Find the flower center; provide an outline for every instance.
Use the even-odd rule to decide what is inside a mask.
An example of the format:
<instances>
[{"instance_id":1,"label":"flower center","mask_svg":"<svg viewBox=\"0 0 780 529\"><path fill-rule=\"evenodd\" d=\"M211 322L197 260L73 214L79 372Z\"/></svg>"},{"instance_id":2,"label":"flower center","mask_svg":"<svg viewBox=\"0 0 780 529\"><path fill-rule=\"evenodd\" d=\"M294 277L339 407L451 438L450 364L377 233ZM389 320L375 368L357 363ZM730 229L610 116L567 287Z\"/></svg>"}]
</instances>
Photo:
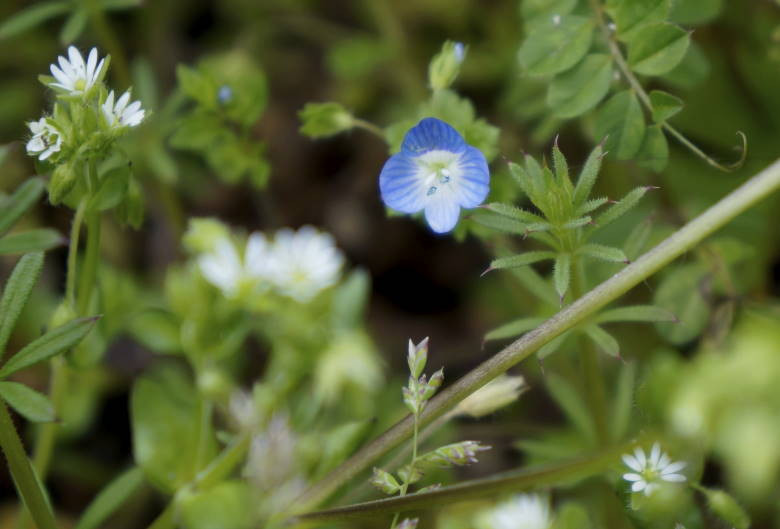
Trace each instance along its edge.
<instances>
[{"instance_id":1,"label":"flower center","mask_svg":"<svg viewBox=\"0 0 780 529\"><path fill-rule=\"evenodd\" d=\"M438 189L437 185L434 184L444 185L449 183L451 179L451 171L445 166L438 164L431 164L425 181L429 188L427 192L427 197L435 194Z\"/></svg>"},{"instance_id":2,"label":"flower center","mask_svg":"<svg viewBox=\"0 0 780 529\"><path fill-rule=\"evenodd\" d=\"M86 80L82 78L80 78L75 81L74 86L75 90L84 90L86 87Z\"/></svg>"}]
</instances>

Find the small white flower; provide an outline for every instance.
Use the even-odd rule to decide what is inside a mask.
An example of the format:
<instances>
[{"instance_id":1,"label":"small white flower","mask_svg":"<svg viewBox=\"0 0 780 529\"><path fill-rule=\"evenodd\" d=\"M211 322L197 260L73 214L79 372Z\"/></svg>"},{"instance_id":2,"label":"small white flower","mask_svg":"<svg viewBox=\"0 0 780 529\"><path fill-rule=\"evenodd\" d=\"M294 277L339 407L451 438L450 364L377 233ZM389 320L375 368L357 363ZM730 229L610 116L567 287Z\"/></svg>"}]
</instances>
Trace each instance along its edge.
<instances>
[{"instance_id":1,"label":"small white flower","mask_svg":"<svg viewBox=\"0 0 780 529\"><path fill-rule=\"evenodd\" d=\"M552 15L552 19L553 25L558 26L560 25L561 21L561 15L557 14Z\"/></svg>"},{"instance_id":2,"label":"small white flower","mask_svg":"<svg viewBox=\"0 0 780 529\"><path fill-rule=\"evenodd\" d=\"M268 245L264 235L260 233L253 233L249 238L246 246L244 259L242 260L232 241L226 237L217 241L212 252L202 255L197 261L202 274L208 281L220 289L227 297L235 297L239 292L241 286L248 283L253 284L268 277L267 269L269 257Z\"/></svg>"},{"instance_id":3,"label":"small white flower","mask_svg":"<svg viewBox=\"0 0 780 529\"><path fill-rule=\"evenodd\" d=\"M55 153L60 151L62 143L62 137L60 132L43 117L36 122L29 122L28 127L33 135L26 145L27 152L32 156L37 156L41 161L45 160Z\"/></svg>"},{"instance_id":4,"label":"small white flower","mask_svg":"<svg viewBox=\"0 0 780 529\"><path fill-rule=\"evenodd\" d=\"M553 524L548 499L537 494L519 494L499 504L495 507L478 515L477 522L478 529L547 529Z\"/></svg>"},{"instance_id":5,"label":"small white flower","mask_svg":"<svg viewBox=\"0 0 780 529\"><path fill-rule=\"evenodd\" d=\"M104 118L110 127L125 126L135 127L141 123L145 115L145 110L141 108L141 101L135 101L129 104L131 95L128 89L114 104L114 91L112 90L101 107Z\"/></svg>"},{"instance_id":6,"label":"small white flower","mask_svg":"<svg viewBox=\"0 0 780 529\"><path fill-rule=\"evenodd\" d=\"M51 84L50 86L62 89L74 95L82 94L88 92L95 84L99 79L105 59L101 59L98 63L98 53L96 48L92 48L86 62L76 47L70 46L68 49L68 60L61 56L58 57L59 68L55 63L50 66L50 70L57 82Z\"/></svg>"},{"instance_id":7,"label":"small white flower","mask_svg":"<svg viewBox=\"0 0 780 529\"><path fill-rule=\"evenodd\" d=\"M634 455L626 454L622 456L623 461L633 472L624 474L623 479L632 483L631 489L634 493L644 491L645 495L650 495L653 490L659 486L661 481L674 482L686 482L686 477L678 472L686 467L686 462L672 462L667 454L661 451L660 445L656 442L652 447L649 458L640 447L635 450Z\"/></svg>"},{"instance_id":8,"label":"small white flower","mask_svg":"<svg viewBox=\"0 0 780 529\"><path fill-rule=\"evenodd\" d=\"M332 236L326 233L322 233L310 226L304 226L296 232L288 228L278 231L275 237L269 265L269 272L271 280L280 293L301 302L307 302L320 292L338 281L344 260L343 255L336 246Z\"/></svg>"}]
</instances>

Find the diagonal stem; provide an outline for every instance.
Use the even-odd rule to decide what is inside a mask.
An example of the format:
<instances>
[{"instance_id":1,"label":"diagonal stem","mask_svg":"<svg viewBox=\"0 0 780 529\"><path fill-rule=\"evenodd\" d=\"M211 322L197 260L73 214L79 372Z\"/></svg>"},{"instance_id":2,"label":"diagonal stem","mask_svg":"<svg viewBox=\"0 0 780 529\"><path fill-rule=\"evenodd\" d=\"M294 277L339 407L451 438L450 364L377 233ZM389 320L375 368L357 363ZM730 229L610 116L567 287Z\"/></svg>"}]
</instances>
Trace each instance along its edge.
<instances>
[{"instance_id":1,"label":"diagonal stem","mask_svg":"<svg viewBox=\"0 0 780 529\"><path fill-rule=\"evenodd\" d=\"M548 342L580 323L606 305L613 301L687 251L735 217L780 188L780 159L711 207L645 254L606 281L566 307L533 331L527 333L481 364L431 400L419 417L419 426L424 427L451 409L459 402L488 382L531 355ZM408 415L308 489L291 507L297 513L305 512L321 504L344 484L358 475L385 454L412 436L414 424L412 416Z\"/></svg>"}]
</instances>

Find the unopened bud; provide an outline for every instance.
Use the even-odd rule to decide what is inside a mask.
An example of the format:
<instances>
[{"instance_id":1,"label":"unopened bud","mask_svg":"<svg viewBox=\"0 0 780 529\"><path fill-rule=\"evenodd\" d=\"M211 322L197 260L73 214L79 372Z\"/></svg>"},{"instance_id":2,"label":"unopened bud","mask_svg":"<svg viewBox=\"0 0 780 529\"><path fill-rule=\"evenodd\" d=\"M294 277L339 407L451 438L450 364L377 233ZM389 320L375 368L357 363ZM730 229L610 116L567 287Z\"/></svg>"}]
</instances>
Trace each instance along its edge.
<instances>
[{"instance_id":1,"label":"unopened bud","mask_svg":"<svg viewBox=\"0 0 780 529\"><path fill-rule=\"evenodd\" d=\"M420 376L427 362L428 344L429 338L427 337L415 346L411 340L409 340L407 361L411 376L416 378Z\"/></svg>"},{"instance_id":2,"label":"unopened bud","mask_svg":"<svg viewBox=\"0 0 780 529\"><path fill-rule=\"evenodd\" d=\"M422 397L424 401L426 401L431 398L442 384L444 379L443 370L444 369L440 369L433 374L427 384L421 385L422 393Z\"/></svg>"},{"instance_id":3,"label":"unopened bud","mask_svg":"<svg viewBox=\"0 0 780 529\"><path fill-rule=\"evenodd\" d=\"M299 117L303 123L300 130L303 134L311 138L320 138L334 135L341 132L352 128L354 121L353 116L340 104L333 102L328 102L324 103L307 103L299 113Z\"/></svg>"},{"instance_id":4,"label":"unopened bud","mask_svg":"<svg viewBox=\"0 0 780 529\"><path fill-rule=\"evenodd\" d=\"M462 441L460 442L443 446L420 457L420 461L426 463L442 467L463 466L479 462L476 456L478 452L489 450L490 446L483 445L478 441Z\"/></svg>"},{"instance_id":5,"label":"unopened bud","mask_svg":"<svg viewBox=\"0 0 780 529\"><path fill-rule=\"evenodd\" d=\"M715 514L735 529L748 529L750 523L750 519L746 513L733 497L721 490L705 489L701 489L707 498L710 509Z\"/></svg>"},{"instance_id":6,"label":"unopened bud","mask_svg":"<svg viewBox=\"0 0 780 529\"><path fill-rule=\"evenodd\" d=\"M395 478L390 473L378 468L373 468L373 476L370 482L375 487L389 495L394 494L400 489L400 486Z\"/></svg>"},{"instance_id":7,"label":"unopened bud","mask_svg":"<svg viewBox=\"0 0 780 529\"><path fill-rule=\"evenodd\" d=\"M454 81L459 74L461 65L465 57L467 49L465 45L458 42L446 41L443 46L441 51L433 58L429 66L429 81L430 85L433 90L440 90L448 88Z\"/></svg>"},{"instance_id":8,"label":"unopened bud","mask_svg":"<svg viewBox=\"0 0 780 529\"><path fill-rule=\"evenodd\" d=\"M468 415L475 418L479 418L489 414L515 401L526 388L524 379L520 376L513 376L501 375L484 386L463 400L456 408L456 413Z\"/></svg>"},{"instance_id":9,"label":"unopened bud","mask_svg":"<svg viewBox=\"0 0 780 529\"><path fill-rule=\"evenodd\" d=\"M50 202L55 205L61 202L74 187L77 180L77 174L71 163L64 163L57 166L52 173L48 188Z\"/></svg>"}]
</instances>

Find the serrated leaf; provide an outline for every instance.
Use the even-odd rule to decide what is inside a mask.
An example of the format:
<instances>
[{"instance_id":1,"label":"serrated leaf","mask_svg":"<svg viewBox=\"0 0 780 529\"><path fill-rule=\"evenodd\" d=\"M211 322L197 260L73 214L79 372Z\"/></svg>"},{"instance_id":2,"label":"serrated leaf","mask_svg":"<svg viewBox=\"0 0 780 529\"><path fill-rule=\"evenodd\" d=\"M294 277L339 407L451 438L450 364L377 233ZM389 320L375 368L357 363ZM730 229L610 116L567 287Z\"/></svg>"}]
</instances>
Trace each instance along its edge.
<instances>
[{"instance_id":1,"label":"serrated leaf","mask_svg":"<svg viewBox=\"0 0 780 529\"><path fill-rule=\"evenodd\" d=\"M590 47L594 30L594 23L591 17L572 15L566 15L559 18L547 20L534 27L521 46L518 55L519 62L529 75L536 76L543 76L552 75L565 71L578 63L587 52Z\"/></svg>"},{"instance_id":2,"label":"serrated leaf","mask_svg":"<svg viewBox=\"0 0 780 529\"><path fill-rule=\"evenodd\" d=\"M652 118L655 123L660 123L666 121L681 111L683 107L683 101L679 98L667 92L659 90L652 90L649 95L652 108Z\"/></svg>"},{"instance_id":3,"label":"serrated leaf","mask_svg":"<svg viewBox=\"0 0 780 529\"><path fill-rule=\"evenodd\" d=\"M566 158L560 150L556 139L552 149L554 169L556 178L558 181L568 185L570 192L571 189L568 164Z\"/></svg>"},{"instance_id":4,"label":"serrated leaf","mask_svg":"<svg viewBox=\"0 0 780 529\"><path fill-rule=\"evenodd\" d=\"M74 529L97 529L120 507L138 491L143 484L143 471L137 467L132 467L121 474L105 486L100 492L90 503L80 518Z\"/></svg>"},{"instance_id":5,"label":"serrated leaf","mask_svg":"<svg viewBox=\"0 0 780 529\"><path fill-rule=\"evenodd\" d=\"M637 164L655 172L660 172L667 166L669 159L669 149L667 140L662 130L660 125L653 125L646 129L644 138L637 157Z\"/></svg>"},{"instance_id":6,"label":"serrated leaf","mask_svg":"<svg viewBox=\"0 0 780 529\"><path fill-rule=\"evenodd\" d=\"M71 1L53 1L35 4L10 17L0 25L0 39L4 39L15 36L44 22L61 14L65 13L71 9L72 5Z\"/></svg>"},{"instance_id":7,"label":"serrated leaf","mask_svg":"<svg viewBox=\"0 0 780 529\"><path fill-rule=\"evenodd\" d=\"M27 345L7 361L0 370L0 378L5 378L20 370L50 358L71 348L80 342L93 327L97 320L96 316L73 320L49 332Z\"/></svg>"},{"instance_id":8,"label":"serrated leaf","mask_svg":"<svg viewBox=\"0 0 780 529\"><path fill-rule=\"evenodd\" d=\"M604 149L610 152L619 160L631 159L640 149L645 132L645 121L639 101L633 91L625 90L614 95L600 108L596 115L595 128L596 138L600 140L606 139Z\"/></svg>"},{"instance_id":9,"label":"serrated leaf","mask_svg":"<svg viewBox=\"0 0 780 529\"><path fill-rule=\"evenodd\" d=\"M0 396L14 409L20 414L30 421L35 422L52 422L55 418L55 414L54 407L46 396L20 383L7 381L0 381Z\"/></svg>"},{"instance_id":10,"label":"serrated leaf","mask_svg":"<svg viewBox=\"0 0 780 529\"><path fill-rule=\"evenodd\" d=\"M534 329L544 321L544 318L529 317L527 318L521 318L502 325L486 333L484 339L486 341L493 340L497 340L514 337Z\"/></svg>"},{"instance_id":11,"label":"serrated leaf","mask_svg":"<svg viewBox=\"0 0 780 529\"><path fill-rule=\"evenodd\" d=\"M496 259L491 262L490 269L499 269L510 268L529 265L544 260L556 259L556 254L548 251L532 251L516 255Z\"/></svg>"},{"instance_id":12,"label":"serrated leaf","mask_svg":"<svg viewBox=\"0 0 780 529\"><path fill-rule=\"evenodd\" d=\"M574 68L555 77L549 86L546 99L547 103L553 110L554 115L561 118L571 118L576 117L594 108L608 93L612 79L612 60L608 54L590 54Z\"/></svg>"},{"instance_id":13,"label":"serrated leaf","mask_svg":"<svg viewBox=\"0 0 780 529\"><path fill-rule=\"evenodd\" d=\"M620 357L620 349L618 341L609 333L597 325L596 324L583 326L583 330L585 334L600 350L609 355L615 357Z\"/></svg>"},{"instance_id":14,"label":"serrated leaf","mask_svg":"<svg viewBox=\"0 0 780 529\"><path fill-rule=\"evenodd\" d=\"M609 10L612 17L617 27L617 35L619 39L627 42L632 40L637 35L638 31L648 24L665 21L669 13L671 0L623 0L615 3L614 7Z\"/></svg>"},{"instance_id":15,"label":"serrated leaf","mask_svg":"<svg viewBox=\"0 0 780 529\"><path fill-rule=\"evenodd\" d=\"M634 383L636 368L636 363L625 363L621 368L618 374L614 398L612 403L611 418L609 424L611 437L615 441L620 441L626 435L632 414L634 391Z\"/></svg>"},{"instance_id":16,"label":"serrated leaf","mask_svg":"<svg viewBox=\"0 0 780 529\"><path fill-rule=\"evenodd\" d=\"M493 202L482 206L483 209L517 220L524 223L545 223L544 219L538 215L527 211L521 208L507 204Z\"/></svg>"},{"instance_id":17,"label":"serrated leaf","mask_svg":"<svg viewBox=\"0 0 780 529\"><path fill-rule=\"evenodd\" d=\"M642 75L656 76L664 74L670 71L682 61L690 43L690 34L678 26L667 23L658 23L646 26L639 30L629 46L628 53L628 63L632 70Z\"/></svg>"},{"instance_id":18,"label":"serrated leaf","mask_svg":"<svg viewBox=\"0 0 780 529\"><path fill-rule=\"evenodd\" d=\"M583 217L577 218L567 222L561 225L561 229L574 229L582 227L588 225L592 223L592 218L589 216L585 216Z\"/></svg>"},{"instance_id":19,"label":"serrated leaf","mask_svg":"<svg viewBox=\"0 0 780 529\"><path fill-rule=\"evenodd\" d=\"M66 240L56 231L52 229L36 229L8 235L0 239L0 255L11 255L48 250L65 244Z\"/></svg>"},{"instance_id":20,"label":"serrated leaf","mask_svg":"<svg viewBox=\"0 0 780 529\"><path fill-rule=\"evenodd\" d=\"M16 322L30 295L32 289L40 274L44 258L41 251L23 256L15 266L5 286L0 304L0 358L2 358L9 336Z\"/></svg>"},{"instance_id":21,"label":"serrated leaf","mask_svg":"<svg viewBox=\"0 0 780 529\"><path fill-rule=\"evenodd\" d=\"M645 187L637 187L626 195L619 201L604 211L601 215L596 218L594 230L607 225L619 218L632 208L637 205L639 201L645 194L649 188Z\"/></svg>"},{"instance_id":22,"label":"serrated leaf","mask_svg":"<svg viewBox=\"0 0 780 529\"><path fill-rule=\"evenodd\" d=\"M517 220L500 215L490 213L475 211L469 219L483 226L505 232L516 234L524 234L527 230L527 225Z\"/></svg>"},{"instance_id":23,"label":"serrated leaf","mask_svg":"<svg viewBox=\"0 0 780 529\"><path fill-rule=\"evenodd\" d=\"M627 257L621 249L616 248L594 243L584 244L579 250L579 253L597 259L610 262L617 262L624 263L628 261Z\"/></svg>"},{"instance_id":24,"label":"serrated leaf","mask_svg":"<svg viewBox=\"0 0 780 529\"><path fill-rule=\"evenodd\" d=\"M585 404L585 398L569 382L560 376L554 373L549 373L545 375L545 381L550 394L553 399L575 427L588 439L593 439L595 430L590 414Z\"/></svg>"},{"instance_id":25,"label":"serrated leaf","mask_svg":"<svg viewBox=\"0 0 780 529\"><path fill-rule=\"evenodd\" d=\"M677 317L671 312L664 308L652 305L635 305L605 310L597 315L594 319L596 323L619 322L673 322L677 321Z\"/></svg>"},{"instance_id":26,"label":"serrated leaf","mask_svg":"<svg viewBox=\"0 0 780 529\"><path fill-rule=\"evenodd\" d=\"M601 163L604 153L601 145L597 145L590 153L579 175L574 192L574 202L575 206L580 206L588 199L601 167Z\"/></svg>"},{"instance_id":27,"label":"serrated leaf","mask_svg":"<svg viewBox=\"0 0 780 529\"><path fill-rule=\"evenodd\" d=\"M599 198L591 199L582 204L575 212L576 215L584 215L591 212L596 209L597 209L609 201L606 197L601 197Z\"/></svg>"},{"instance_id":28,"label":"serrated leaf","mask_svg":"<svg viewBox=\"0 0 780 529\"><path fill-rule=\"evenodd\" d=\"M554 286L560 298L562 301L568 289L570 281L571 263L570 254L559 254L555 260L553 274Z\"/></svg>"},{"instance_id":29,"label":"serrated leaf","mask_svg":"<svg viewBox=\"0 0 780 529\"><path fill-rule=\"evenodd\" d=\"M27 180L16 189L13 194L0 201L0 231L0 235L5 234L23 214L39 200L45 190L45 184L41 178L37 177Z\"/></svg>"}]
</instances>

